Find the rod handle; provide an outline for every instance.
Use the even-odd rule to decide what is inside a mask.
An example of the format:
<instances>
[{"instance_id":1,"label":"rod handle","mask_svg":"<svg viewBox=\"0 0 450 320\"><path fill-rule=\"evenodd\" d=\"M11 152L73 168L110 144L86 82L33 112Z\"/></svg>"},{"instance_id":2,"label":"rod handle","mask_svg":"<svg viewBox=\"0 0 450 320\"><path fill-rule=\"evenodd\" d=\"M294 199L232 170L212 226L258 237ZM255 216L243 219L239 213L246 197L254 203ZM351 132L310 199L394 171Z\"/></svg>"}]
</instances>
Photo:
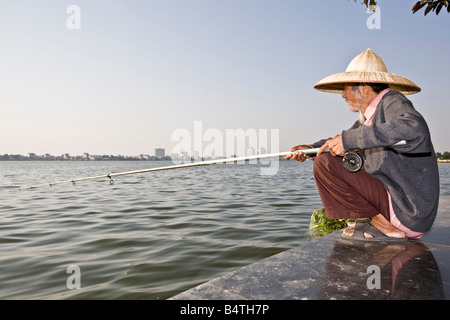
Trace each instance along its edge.
<instances>
[{"instance_id":1,"label":"rod handle","mask_svg":"<svg viewBox=\"0 0 450 320\"><path fill-rule=\"evenodd\" d=\"M307 155L316 154L320 148L312 148L308 149L296 150L297 151L301 151L302 153ZM404 140L402 140L398 142L390 146L390 147L397 146L406 145L406 141ZM328 149L323 152L329 152L329 150ZM293 154L295 152L294 150Z\"/></svg>"}]
</instances>

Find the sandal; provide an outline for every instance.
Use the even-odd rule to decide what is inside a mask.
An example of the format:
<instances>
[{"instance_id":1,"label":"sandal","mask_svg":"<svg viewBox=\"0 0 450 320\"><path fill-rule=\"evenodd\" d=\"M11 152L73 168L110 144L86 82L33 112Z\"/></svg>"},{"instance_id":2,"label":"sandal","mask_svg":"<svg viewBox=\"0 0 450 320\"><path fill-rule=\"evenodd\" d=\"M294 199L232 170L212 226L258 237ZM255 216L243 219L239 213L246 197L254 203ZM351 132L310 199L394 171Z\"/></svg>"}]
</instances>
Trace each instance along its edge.
<instances>
[{"instance_id":1,"label":"sandal","mask_svg":"<svg viewBox=\"0 0 450 320\"><path fill-rule=\"evenodd\" d=\"M372 219L368 218L361 218L359 219L353 220L354 223L355 221L355 225L353 226L348 226L347 230L348 229L356 229L360 227L364 224L370 221Z\"/></svg>"},{"instance_id":2,"label":"sandal","mask_svg":"<svg viewBox=\"0 0 450 320\"><path fill-rule=\"evenodd\" d=\"M342 238L347 239L358 241L375 242L403 243L407 241L408 239L406 236L401 238L390 237L386 235L380 231L368 222L364 222L366 223L359 225L355 228L352 236L347 236L349 235L342 234ZM369 233L373 237L366 237L363 233Z\"/></svg>"}]
</instances>

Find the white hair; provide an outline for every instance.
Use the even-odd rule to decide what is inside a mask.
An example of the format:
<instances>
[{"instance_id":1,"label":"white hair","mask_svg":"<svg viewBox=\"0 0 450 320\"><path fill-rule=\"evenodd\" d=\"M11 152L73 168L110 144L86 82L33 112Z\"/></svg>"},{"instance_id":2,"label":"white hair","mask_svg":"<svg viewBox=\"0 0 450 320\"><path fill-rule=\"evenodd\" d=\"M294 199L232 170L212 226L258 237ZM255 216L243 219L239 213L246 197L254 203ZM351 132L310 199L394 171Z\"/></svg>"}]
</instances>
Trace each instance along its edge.
<instances>
[{"instance_id":1,"label":"white hair","mask_svg":"<svg viewBox=\"0 0 450 320\"><path fill-rule=\"evenodd\" d=\"M359 106L358 111L357 110L359 117L359 122L362 126L366 120L366 119L362 110L361 111L362 100L362 96L359 90L358 89L359 85L356 84L352 86L352 89L354 93L356 100Z\"/></svg>"}]
</instances>

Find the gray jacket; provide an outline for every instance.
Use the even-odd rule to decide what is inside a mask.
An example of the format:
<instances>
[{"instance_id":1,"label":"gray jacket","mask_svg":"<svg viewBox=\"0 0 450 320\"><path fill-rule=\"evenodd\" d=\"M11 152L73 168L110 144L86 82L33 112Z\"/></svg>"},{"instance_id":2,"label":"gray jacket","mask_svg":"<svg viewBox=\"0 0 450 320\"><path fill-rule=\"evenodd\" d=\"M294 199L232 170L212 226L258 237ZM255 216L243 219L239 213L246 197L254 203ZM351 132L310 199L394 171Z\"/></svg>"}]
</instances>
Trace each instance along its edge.
<instances>
[{"instance_id":1,"label":"gray jacket","mask_svg":"<svg viewBox=\"0 0 450 320\"><path fill-rule=\"evenodd\" d=\"M412 231L421 232L426 232L431 228L437 213L440 191L438 166L428 126L421 114L415 110L410 100L397 91L389 91L382 99L377 107L370 126L361 125L357 121L350 129L342 131L343 144L346 151L353 149L365 149L366 159L364 169L382 182L391 195L394 212L401 223ZM406 140L406 145L388 147L402 140Z\"/></svg>"}]
</instances>

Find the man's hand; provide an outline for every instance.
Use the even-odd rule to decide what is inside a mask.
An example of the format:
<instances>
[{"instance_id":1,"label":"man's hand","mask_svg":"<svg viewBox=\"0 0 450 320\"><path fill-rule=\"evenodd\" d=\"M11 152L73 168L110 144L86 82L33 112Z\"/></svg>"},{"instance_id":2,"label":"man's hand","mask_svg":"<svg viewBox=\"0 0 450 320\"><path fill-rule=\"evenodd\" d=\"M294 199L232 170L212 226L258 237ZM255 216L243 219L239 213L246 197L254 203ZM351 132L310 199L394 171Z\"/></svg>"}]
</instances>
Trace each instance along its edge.
<instances>
[{"instance_id":1,"label":"man's hand","mask_svg":"<svg viewBox=\"0 0 450 320\"><path fill-rule=\"evenodd\" d=\"M284 158L286 158L286 160L291 160L289 159L296 160L302 162L303 162L309 158L310 158L310 156L302 153L301 150L304 149L310 149L311 147L307 145L299 145L290 149L291 152L295 151L299 151L297 152L296 152L292 155L288 155Z\"/></svg>"},{"instance_id":2,"label":"man's hand","mask_svg":"<svg viewBox=\"0 0 450 320\"><path fill-rule=\"evenodd\" d=\"M321 147L317 153L317 157L318 156L326 150L329 149L330 153L334 156L344 156L346 152L343 146L342 138L342 134L338 135L334 138L330 139Z\"/></svg>"}]
</instances>

